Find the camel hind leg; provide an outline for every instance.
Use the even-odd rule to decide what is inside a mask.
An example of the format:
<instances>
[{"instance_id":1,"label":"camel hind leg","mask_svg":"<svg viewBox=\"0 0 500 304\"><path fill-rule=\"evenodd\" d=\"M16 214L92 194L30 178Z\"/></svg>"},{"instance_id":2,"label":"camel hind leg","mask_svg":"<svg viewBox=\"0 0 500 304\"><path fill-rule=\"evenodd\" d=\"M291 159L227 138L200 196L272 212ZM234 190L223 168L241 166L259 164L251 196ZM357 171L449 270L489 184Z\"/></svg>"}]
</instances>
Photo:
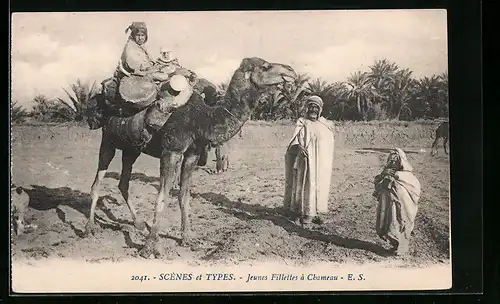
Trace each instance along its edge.
<instances>
[{"instance_id":1,"label":"camel hind leg","mask_svg":"<svg viewBox=\"0 0 500 304\"><path fill-rule=\"evenodd\" d=\"M445 154L448 155L449 153L449 138L447 137L445 137L443 141L443 146ZM447 148L448 145L448 150Z\"/></svg>"},{"instance_id":2,"label":"camel hind leg","mask_svg":"<svg viewBox=\"0 0 500 304\"><path fill-rule=\"evenodd\" d=\"M122 170L118 187L131 213L132 218L135 226L138 230L145 230L146 228L145 222L137 219L137 213L134 204L130 201L129 196L129 192L130 180L132 172L133 165L137 159L140 155L140 152L126 150L122 150Z\"/></svg>"},{"instance_id":3,"label":"camel hind leg","mask_svg":"<svg viewBox=\"0 0 500 304\"><path fill-rule=\"evenodd\" d=\"M116 150L114 146L109 142L107 142L103 132L103 138L101 142L99 153L98 168L94 181L91 187L91 204L89 217L88 221L86 225L86 229L85 234L87 235L95 233L96 229L94 217L95 217L95 211L97 203L99 196L100 185L106 174L108 167L115 155Z\"/></svg>"}]
</instances>

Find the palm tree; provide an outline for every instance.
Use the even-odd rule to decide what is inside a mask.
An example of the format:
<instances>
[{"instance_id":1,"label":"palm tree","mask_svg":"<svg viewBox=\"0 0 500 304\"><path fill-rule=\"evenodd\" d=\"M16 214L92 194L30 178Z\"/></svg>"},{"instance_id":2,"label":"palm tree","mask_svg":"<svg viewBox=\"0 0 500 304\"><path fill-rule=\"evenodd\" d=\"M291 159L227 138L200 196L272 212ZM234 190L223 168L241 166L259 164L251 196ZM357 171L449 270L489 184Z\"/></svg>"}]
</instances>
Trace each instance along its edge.
<instances>
[{"instance_id":1,"label":"palm tree","mask_svg":"<svg viewBox=\"0 0 500 304\"><path fill-rule=\"evenodd\" d=\"M50 99L43 95L37 95L33 100L35 104L32 112L34 117L43 121L50 121L55 122L70 121L74 119L74 115L73 110L69 110L68 106L63 106L59 103L56 103L54 99Z\"/></svg>"},{"instance_id":2,"label":"palm tree","mask_svg":"<svg viewBox=\"0 0 500 304\"><path fill-rule=\"evenodd\" d=\"M29 114L21 105L17 105L17 101L16 101L12 103L11 109L11 113L10 118L11 116L11 122L17 123L18 122L22 122Z\"/></svg>"},{"instance_id":3,"label":"palm tree","mask_svg":"<svg viewBox=\"0 0 500 304\"><path fill-rule=\"evenodd\" d=\"M58 98L59 102L67 107L74 113L74 119L77 121L81 121L85 115L86 108L88 103L98 92L95 81L90 87L88 83L82 83L81 79L77 79L76 83L70 86L73 94L70 94L67 90L63 88L70 100L71 104L67 102L62 98Z\"/></svg>"},{"instance_id":4,"label":"palm tree","mask_svg":"<svg viewBox=\"0 0 500 304\"><path fill-rule=\"evenodd\" d=\"M365 72L357 71L349 76L346 83L350 87L346 95L350 100L355 100L357 108L358 113L362 119L366 121L369 107L373 99L377 95L371 81L370 82L369 74Z\"/></svg>"},{"instance_id":5,"label":"palm tree","mask_svg":"<svg viewBox=\"0 0 500 304\"><path fill-rule=\"evenodd\" d=\"M411 109L409 106L410 101L414 94L415 90L415 85L416 81L412 76L412 71L408 69L404 69L396 72L392 81L393 82L388 83L388 89L386 93L387 109L387 113L393 118L401 119L400 118L402 111L406 111L411 117Z\"/></svg>"},{"instance_id":6,"label":"palm tree","mask_svg":"<svg viewBox=\"0 0 500 304\"><path fill-rule=\"evenodd\" d=\"M291 112L291 118L296 119L301 116L304 105L305 97L308 93L307 86L309 79L309 77L304 73L298 75L294 82L284 84L279 87L279 91L275 99L282 105L286 105Z\"/></svg>"},{"instance_id":7,"label":"palm tree","mask_svg":"<svg viewBox=\"0 0 500 304\"><path fill-rule=\"evenodd\" d=\"M330 104L325 108L326 114L329 119L339 120L343 120L346 108L348 105L348 94L349 90L345 82L335 82L330 84L329 95Z\"/></svg>"},{"instance_id":8,"label":"palm tree","mask_svg":"<svg viewBox=\"0 0 500 304\"><path fill-rule=\"evenodd\" d=\"M447 71L438 75L439 83L439 89L438 93L439 97L439 104L443 115L448 116L449 114L449 86L448 73Z\"/></svg>"},{"instance_id":9,"label":"palm tree","mask_svg":"<svg viewBox=\"0 0 500 304\"><path fill-rule=\"evenodd\" d=\"M367 77L371 83L377 95L372 101L373 103L382 104L380 109L385 109L386 112L392 110L391 89L391 85L394 81L399 68L397 64L386 59L381 60L376 60L373 65L369 66L370 71Z\"/></svg>"},{"instance_id":10,"label":"palm tree","mask_svg":"<svg viewBox=\"0 0 500 304\"><path fill-rule=\"evenodd\" d=\"M324 100L328 98L328 94L329 94L332 87L332 85L327 83L326 81L320 78L317 78L313 80L308 82L307 87L307 93L311 95L316 95L320 97Z\"/></svg>"},{"instance_id":11,"label":"palm tree","mask_svg":"<svg viewBox=\"0 0 500 304\"><path fill-rule=\"evenodd\" d=\"M40 115L43 116L50 114L51 110L54 106L53 101L49 99L45 96L41 94L38 95L33 98L33 102L36 104L34 106L33 113L38 116Z\"/></svg>"},{"instance_id":12,"label":"palm tree","mask_svg":"<svg viewBox=\"0 0 500 304\"><path fill-rule=\"evenodd\" d=\"M273 120L284 119L289 119L293 117L294 113L287 100L283 94L280 88L272 87L261 95L257 108L254 112L253 119Z\"/></svg>"},{"instance_id":13,"label":"palm tree","mask_svg":"<svg viewBox=\"0 0 500 304\"><path fill-rule=\"evenodd\" d=\"M369 75L367 76L372 83L374 87L378 90L385 88L388 84L392 82L396 74L400 67L395 63L391 62L386 59L382 60L377 60L373 65L369 67L370 71Z\"/></svg>"},{"instance_id":14,"label":"palm tree","mask_svg":"<svg viewBox=\"0 0 500 304\"><path fill-rule=\"evenodd\" d=\"M229 86L230 85L226 82L222 82L217 86L216 91L217 89L217 100L219 101L223 99L226 93Z\"/></svg>"},{"instance_id":15,"label":"palm tree","mask_svg":"<svg viewBox=\"0 0 500 304\"><path fill-rule=\"evenodd\" d=\"M427 116L432 117L440 117L437 105L437 101L439 100L440 85L440 81L439 76L433 75L429 77L427 76L420 79L416 82L416 88L414 104L412 107L414 116L419 117L423 117Z\"/></svg>"}]
</instances>

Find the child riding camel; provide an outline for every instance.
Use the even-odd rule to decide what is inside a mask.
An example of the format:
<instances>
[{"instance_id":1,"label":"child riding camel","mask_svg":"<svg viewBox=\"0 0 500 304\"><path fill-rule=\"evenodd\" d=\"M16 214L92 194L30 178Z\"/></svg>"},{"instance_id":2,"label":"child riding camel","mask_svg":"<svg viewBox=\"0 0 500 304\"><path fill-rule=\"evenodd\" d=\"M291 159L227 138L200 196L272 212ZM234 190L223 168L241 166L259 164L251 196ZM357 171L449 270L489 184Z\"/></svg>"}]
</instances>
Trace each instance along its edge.
<instances>
[{"instance_id":1,"label":"child riding camel","mask_svg":"<svg viewBox=\"0 0 500 304\"><path fill-rule=\"evenodd\" d=\"M203 96L205 100L212 101L216 94L215 85L203 79L198 79L196 73L181 66L171 51L164 47L160 49L160 57L155 60L150 54L145 46L148 40L148 30L145 22L133 22L126 28L125 33L130 33L113 76L102 82L102 93L98 97L97 103L105 116L115 115L128 116L155 103L161 106L162 111L171 111L187 102L193 91Z\"/></svg>"},{"instance_id":2,"label":"child riding camel","mask_svg":"<svg viewBox=\"0 0 500 304\"><path fill-rule=\"evenodd\" d=\"M155 61L144 46L148 40L148 31L145 22L132 22L125 31L127 34L130 30L130 35L125 45L113 77L103 82L103 93L104 101L112 107L116 107L120 112L131 106L137 109L146 107L158 98L163 99L165 94L175 96L187 90L196 83L196 74L180 66L178 62L166 48L161 49L162 56ZM172 98L168 97L163 104L169 104L175 107L177 106L170 102ZM186 97L180 99L186 101L190 93L186 91ZM175 99L179 102L179 97Z\"/></svg>"},{"instance_id":3,"label":"child riding camel","mask_svg":"<svg viewBox=\"0 0 500 304\"><path fill-rule=\"evenodd\" d=\"M155 62L150 55L145 46L148 39L148 31L145 22L134 22L126 29L126 33L130 30L131 33L124 48L116 71L115 76L119 81L122 77L131 75L147 77L154 81L161 82L168 80L171 76L171 74L175 72L179 69L183 69L187 71L178 71L185 77L191 77L194 73L183 68L179 65L177 59L172 56L171 52L162 47L160 51L161 55Z\"/></svg>"},{"instance_id":4,"label":"child riding camel","mask_svg":"<svg viewBox=\"0 0 500 304\"><path fill-rule=\"evenodd\" d=\"M145 43L148 41L148 33L146 25L144 22L134 22L126 28L125 33L126 33L130 30L131 33L122 52L118 66L115 73L115 77L119 79L125 76L133 74L144 76L147 70L154 66L154 62L145 47Z\"/></svg>"},{"instance_id":5,"label":"child riding camel","mask_svg":"<svg viewBox=\"0 0 500 304\"><path fill-rule=\"evenodd\" d=\"M193 85L197 77L196 73L181 66L178 61L177 57L169 50L165 47L160 47L160 57L156 60L156 64L159 68L159 70L162 74L166 74L170 75L174 74L181 75L189 79L191 85Z\"/></svg>"}]
</instances>

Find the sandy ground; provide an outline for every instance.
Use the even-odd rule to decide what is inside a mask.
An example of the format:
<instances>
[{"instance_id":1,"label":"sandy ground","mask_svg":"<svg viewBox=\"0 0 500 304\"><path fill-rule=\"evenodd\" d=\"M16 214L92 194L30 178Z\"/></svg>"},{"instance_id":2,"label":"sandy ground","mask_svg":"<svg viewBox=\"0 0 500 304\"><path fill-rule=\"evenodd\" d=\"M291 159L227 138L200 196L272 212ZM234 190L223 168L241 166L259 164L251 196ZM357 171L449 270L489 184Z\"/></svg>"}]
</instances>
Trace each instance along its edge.
<instances>
[{"instance_id":1,"label":"sandy ground","mask_svg":"<svg viewBox=\"0 0 500 304\"><path fill-rule=\"evenodd\" d=\"M330 195L329 212L323 218L324 224L302 228L281 215L284 179L284 150L294 125L248 123L244 128L242 138L236 137L230 141L230 171L217 175L210 174L206 171L215 167L213 150L206 168L201 168L194 173L192 186L191 215L192 229L198 244L191 249L178 246L180 234L180 211L175 197L167 198L165 216L161 222L161 241L164 252L162 259L186 261L194 265L201 262L218 263L235 263L266 260L297 264L316 262L350 263L385 262L396 259L406 265L449 263L449 160L440 147L439 156L432 157L428 154L432 140L430 136L436 126L409 125L405 126L346 125L338 126ZM39 227L35 230L12 239L12 255L14 259L76 258L94 262L136 258L146 236L132 227L130 214L117 188L121 163L121 152L117 152L103 183L96 218L102 229L94 237L82 238L90 205L89 190L95 174L101 131L90 131L84 126L13 126L12 135L13 183L26 187L30 196L30 207L27 212L27 221ZM409 158L422 185L423 191L411 246L411 256L404 258L389 257L386 253L387 245L379 239L374 230L376 202L372 196L374 176L379 173L386 158L385 154L354 152L358 148L395 146L426 150L425 154L409 154ZM135 164L130 189L130 197L136 205L139 217L151 224L153 213L153 205L159 182L159 161L143 154Z\"/></svg>"}]
</instances>

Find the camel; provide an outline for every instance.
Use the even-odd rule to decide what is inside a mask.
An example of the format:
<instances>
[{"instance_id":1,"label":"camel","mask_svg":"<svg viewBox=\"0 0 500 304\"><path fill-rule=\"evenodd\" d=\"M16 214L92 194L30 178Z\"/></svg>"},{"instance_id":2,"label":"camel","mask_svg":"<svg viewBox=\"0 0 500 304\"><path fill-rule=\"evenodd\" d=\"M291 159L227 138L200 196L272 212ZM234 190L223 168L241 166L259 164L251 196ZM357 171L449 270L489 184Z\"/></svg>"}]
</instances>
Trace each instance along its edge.
<instances>
[{"instance_id":1,"label":"camel","mask_svg":"<svg viewBox=\"0 0 500 304\"><path fill-rule=\"evenodd\" d=\"M150 141L140 150L120 139L117 135L113 133L110 124L113 120L126 119L113 117L105 118L102 130L102 136L99 153L98 169L91 190L91 204L90 213L86 227L87 234L94 234L96 228L94 219L96 206L99 195L99 187L114 156L116 149L122 150L122 170L119 183L119 189L130 210L135 227L143 231L146 227L144 221L138 219L134 206L129 199L129 184L133 165L142 152L160 160L160 187L155 202L154 215L152 224L144 246L139 253L142 257L156 256L160 254L157 247L159 222L163 215L164 199L168 197L174 182L177 169L180 165L180 189L178 197L181 213L181 246L188 246L193 242L189 220L190 208L190 182L193 171L208 145L213 144L217 145L227 141L237 134L256 108L259 96L268 87L294 80L297 76L295 72L290 66L277 63L270 63L258 57L244 58L240 65L233 75L224 99L219 105L210 106L205 103L201 95L195 92L186 104L174 110L169 118L160 130L153 133Z\"/></svg>"},{"instance_id":2,"label":"camel","mask_svg":"<svg viewBox=\"0 0 500 304\"><path fill-rule=\"evenodd\" d=\"M432 145L431 152L432 157L438 153L438 149L437 145L440 138L443 138L443 146L445 154L448 154L447 145L448 143L448 148L449 148L449 144L448 142L449 138L449 122L442 122L436 130L435 133L435 139Z\"/></svg>"}]
</instances>

